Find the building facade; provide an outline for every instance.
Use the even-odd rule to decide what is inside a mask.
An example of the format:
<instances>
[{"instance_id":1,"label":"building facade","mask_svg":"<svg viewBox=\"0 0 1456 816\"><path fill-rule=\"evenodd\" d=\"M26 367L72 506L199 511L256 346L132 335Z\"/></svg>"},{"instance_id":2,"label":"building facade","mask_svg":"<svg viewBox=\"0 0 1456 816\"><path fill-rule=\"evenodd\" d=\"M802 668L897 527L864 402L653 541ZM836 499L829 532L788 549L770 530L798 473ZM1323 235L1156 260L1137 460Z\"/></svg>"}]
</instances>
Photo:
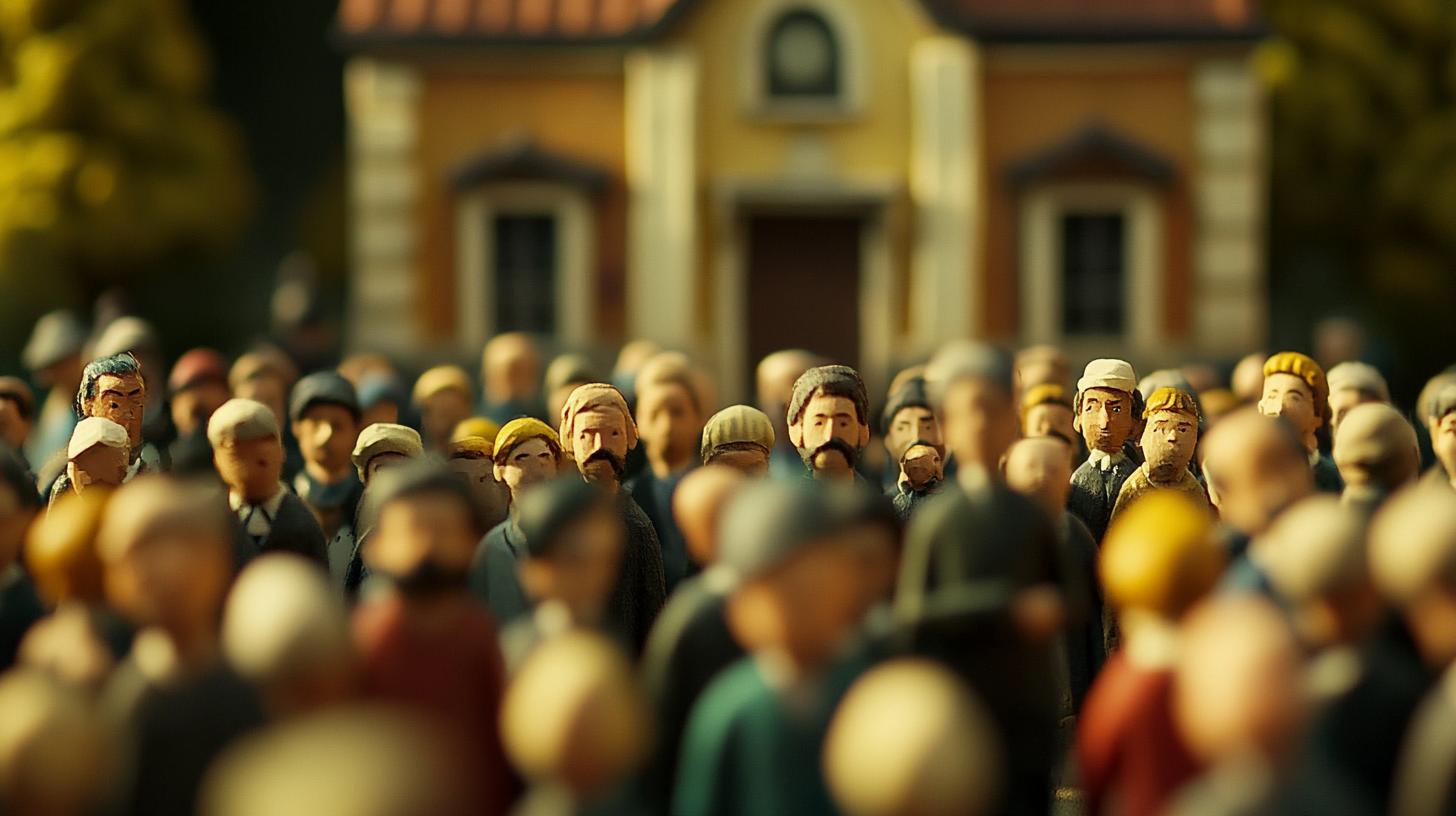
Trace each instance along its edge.
<instances>
[{"instance_id":1,"label":"building facade","mask_svg":"<svg viewBox=\"0 0 1456 816\"><path fill-rule=\"evenodd\" d=\"M1192 355L1240 354L1263 340L1264 114L1250 62L1260 27L1246 0L555 0L342 0L336 32L351 56L346 73L352 176L351 345L407 355L449 349L474 353L498 330L535 331L565 347L610 344L638 336L695 352L715 366L731 397L743 396L754 359L781 347L808 347L860 367L875 385L896 365L954 337L982 337L1009 343L1058 342L1080 355L1117 353L1149 366Z\"/></svg>"}]
</instances>

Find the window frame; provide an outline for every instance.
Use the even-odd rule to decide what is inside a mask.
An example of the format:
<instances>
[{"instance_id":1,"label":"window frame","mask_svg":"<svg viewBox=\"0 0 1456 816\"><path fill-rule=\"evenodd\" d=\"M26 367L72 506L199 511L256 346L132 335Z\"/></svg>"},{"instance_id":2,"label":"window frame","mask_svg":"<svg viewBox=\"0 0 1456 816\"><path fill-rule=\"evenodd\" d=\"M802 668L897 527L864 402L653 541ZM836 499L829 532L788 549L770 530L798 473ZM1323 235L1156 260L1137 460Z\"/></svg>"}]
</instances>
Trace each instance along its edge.
<instances>
[{"instance_id":1,"label":"window frame","mask_svg":"<svg viewBox=\"0 0 1456 816\"><path fill-rule=\"evenodd\" d=\"M792 123L830 123L853 120L862 116L867 106L865 73L866 67L866 42L858 24L853 0L759 0L746 28L742 60L752 69L741 72L744 115L762 121ZM772 37L783 18L799 11L817 16L829 30L835 44L838 94L832 97L775 95L770 87Z\"/></svg>"}]
</instances>

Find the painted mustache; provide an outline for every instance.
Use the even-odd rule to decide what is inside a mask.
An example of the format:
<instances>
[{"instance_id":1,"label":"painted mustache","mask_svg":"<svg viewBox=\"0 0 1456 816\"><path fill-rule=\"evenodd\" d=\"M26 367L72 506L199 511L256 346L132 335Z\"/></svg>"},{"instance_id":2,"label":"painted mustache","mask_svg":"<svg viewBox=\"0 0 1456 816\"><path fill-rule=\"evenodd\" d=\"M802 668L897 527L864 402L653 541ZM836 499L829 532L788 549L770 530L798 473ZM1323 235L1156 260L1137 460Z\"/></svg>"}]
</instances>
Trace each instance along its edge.
<instances>
[{"instance_id":1,"label":"painted mustache","mask_svg":"<svg viewBox=\"0 0 1456 816\"><path fill-rule=\"evenodd\" d=\"M586 470L587 466L595 462L604 462L608 464L616 478L620 480L624 475L626 466L625 459L617 456L607 449L601 449L589 456L582 464L582 469Z\"/></svg>"}]
</instances>

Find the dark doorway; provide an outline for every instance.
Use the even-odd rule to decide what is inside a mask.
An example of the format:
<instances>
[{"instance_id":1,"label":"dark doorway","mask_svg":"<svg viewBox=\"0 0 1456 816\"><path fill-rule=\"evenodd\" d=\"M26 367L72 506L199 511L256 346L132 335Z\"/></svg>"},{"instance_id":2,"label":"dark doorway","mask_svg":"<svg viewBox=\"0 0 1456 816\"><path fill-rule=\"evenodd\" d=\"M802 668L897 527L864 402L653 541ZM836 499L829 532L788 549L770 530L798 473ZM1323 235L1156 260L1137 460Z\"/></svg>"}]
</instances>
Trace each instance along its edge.
<instances>
[{"instance_id":1,"label":"dark doorway","mask_svg":"<svg viewBox=\"0 0 1456 816\"><path fill-rule=\"evenodd\" d=\"M830 216L775 216L751 216L748 220L747 301L748 372L767 354L785 348L807 348L844 364L857 366L860 345L859 306L862 220L858 217Z\"/></svg>"}]
</instances>

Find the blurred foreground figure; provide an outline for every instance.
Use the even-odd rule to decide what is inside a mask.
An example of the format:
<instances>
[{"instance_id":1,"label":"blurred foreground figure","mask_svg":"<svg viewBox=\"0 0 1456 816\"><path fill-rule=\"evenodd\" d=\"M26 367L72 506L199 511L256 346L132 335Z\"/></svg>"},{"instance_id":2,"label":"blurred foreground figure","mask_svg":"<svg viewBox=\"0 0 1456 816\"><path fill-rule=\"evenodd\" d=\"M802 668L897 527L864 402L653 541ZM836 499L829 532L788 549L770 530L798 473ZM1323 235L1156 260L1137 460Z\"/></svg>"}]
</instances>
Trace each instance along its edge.
<instances>
[{"instance_id":1,"label":"blurred foreground figure","mask_svg":"<svg viewBox=\"0 0 1456 816\"><path fill-rule=\"evenodd\" d=\"M1079 722L1077 746L1088 813L1152 816L1163 813L1175 791L1197 774L1199 765L1173 721L1174 668L1178 652L1178 625L1185 613L1214 586L1225 561L1206 511L1179 493L1155 492L1144 497L1115 520L1101 549L1100 570L1108 601L1117 609L1123 638L1123 648L1111 656L1090 690Z\"/></svg>"},{"instance_id":2,"label":"blurred foreground figure","mask_svg":"<svg viewBox=\"0 0 1456 816\"><path fill-rule=\"evenodd\" d=\"M359 604L352 624L362 663L364 688L370 696L399 703L431 718L471 785L469 799L473 814L505 814L518 791L500 745L498 710L505 679L495 628L487 612L466 591L466 575L482 531L465 485L440 465L423 460L385 472L371 489L378 514L377 526L364 544L363 556L373 574L386 580L389 585Z\"/></svg>"},{"instance_id":3,"label":"blurred foreground figure","mask_svg":"<svg viewBox=\"0 0 1456 816\"><path fill-rule=\"evenodd\" d=\"M1341 500L1367 515L1372 515L1389 496L1419 478L1421 465L1418 439L1414 429L1396 409L1385 403L1372 403L1357 406L1349 411L1334 438L1333 456L1345 485Z\"/></svg>"},{"instance_id":4,"label":"blurred foreground figure","mask_svg":"<svg viewBox=\"0 0 1456 816\"><path fill-rule=\"evenodd\" d=\"M46 670L54 677L82 689L99 690L110 675L117 657L130 647L130 634L105 605L102 564L95 541L113 491L98 487L79 496L65 496L32 527L25 543L26 565L45 604L55 611L31 629L22 645L20 658L25 664Z\"/></svg>"},{"instance_id":5,"label":"blurred foreground figure","mask_svg":"<svg viewBox=\"0 0 1456 816\"><path fill-rule=\"evenodd\" d=\"M115 739L96 705L84 695L35 670L26 669L0 674L0 811L10 816L86 816L97 813L110 794L121 762Z\"/></svg>"},{"instance_id":6,"label":"blurred foreground figure","mask_svg":"<svg viewBox=\"0 0 1456 816\"><path fill-rule=\"evenodd\" d=\"M1203 468L1211 502L1218 510L1228 553L1232 560L1230 580L1239 580L1246 586L1260 586L1264 582L1256 564L1246 564L1250 539L1263 532L1280 513L1313 491L1313 477L1303 445L1291 426L1247 408L1227 416L1208 435L1203 446ZM1249 573L1240 579L1239 572Z\"/></svg>"},{"instance_id":7,"label":"blurred foreground figure","mask_svg":"<svg viewBox=\"0 0 1456 816\"><path fill-rule=\"evenodd\" d=\"M540 400L541 368L540 354L529 335L519 332L510 332L496 336L486 343L482 354L481 375L484 414L501 426L522 416L541 418L544 410Z\"/></svg>"},{"instance_id":8,"label":"blurred foreground figure","mask_svg":"<svg viewBox=\"0 0 1456 816\"><path fill-rule=\"evenodd\" d=\"M1323 369L1311 357L1295 352L1282 352L1269 357L1264 366L1264 383L1258 406L1260 412L1269 417L1278 417L1287 420L1303 442L1314 477L1315 488L1320 491L1338 493L1344 488L1334 462L1319 450L1317 432L1321 427L1328 427L1330 413L1329 390Z\"/></svg>"},{"instance_id":9,"label":"blurred foreground figure","mask_svg":"<svg viewBox=\"0 0 1456 816\"><path fill-rule=\"evenodd\" d=\"M19 454L0 444L0 672L14 662L19 645L27 630L45 614L31 579L19 562L22 545L42 506L29 470Z\"/></svg>"},{"instance_id":10,"label":"blurred foreground figure","mask_svg":"<svg viewBox=\"0 0 1456 816\"><path fill-rule=\"evenodd\" d=\"M266 730L241 742L218 762L209 776L200 813L206 816L474 816L459 779L453 771L444 746L427 726L402 712L370 707L334 708Z\"/></svg>"},{"instance_id":11,"label":"blurred foreground figure","mask_svg":"<svg viewBox=\"0 0 1456 816\"><path fill-rule=\"evenodd\" d=\"M879 666L864 675L850 689L834 717L824 749L824 770L837 805L849 816L977 816L994 812L1000 796L1002 756L989 715L949 671L930 661L901 660Z\"/></svg>"},{"instance_id":12,"label":"blurred foreground figure","mask_svg":"<svg viewBox=\"0 0 1456 816\"><path fill-rule=\"evenodd\" d=\"M673 518L672 498L682 478L698 465L698 445L711 404L710 385L687 357L679 353L669 352L656 355L648 360L636 377L636 425L646 452L647 466L626 485L635 500L647 516L658 536L661 549L666 589L670 594L679 581L697 571L686 551L682 534Z\"/></svg>"},{"instance_id":13,"label":"blurred foreground figure","mask_svg":"<svg viewBox=\"0 0 1456 816\"><path fill-rule=\"evenodd\" d=\"M493 445L489 440L476 436L469 436L449 443L446 467L466 484L487 531L507 519L509 503L509 489L494 476Z\"/></svg>"},{"instance_id":14,"label":"blurred foreground figure","mask_svg":"<svg viewBox=\"0 0 1456 816\"><path fill-rule=\"evenodd\" d=\"M622 813L618 787L646 755L652 739L652 724L646 702L634 681L631 665L615 646L599 636L577 631L554 638L533 652L511 684L502 707L502 732L511 760L533 784L522 804L514 812L520 816L561 816L573 814Z\"/></svg>"},{"instance_id":15,"label":"blurred foreground figure","mask_svg":"<svg viewBox=\"0 0 1456 816\"><path fill-rule=\"evenodd\" d=\"M733 405L719 411L707 420L703 429L700 456L703 465L716 464L734 469L750 477L768 476L772 453L775 449L775 433L772 420L760 410L746 405Z\"/></svg>"}]
</instances>

